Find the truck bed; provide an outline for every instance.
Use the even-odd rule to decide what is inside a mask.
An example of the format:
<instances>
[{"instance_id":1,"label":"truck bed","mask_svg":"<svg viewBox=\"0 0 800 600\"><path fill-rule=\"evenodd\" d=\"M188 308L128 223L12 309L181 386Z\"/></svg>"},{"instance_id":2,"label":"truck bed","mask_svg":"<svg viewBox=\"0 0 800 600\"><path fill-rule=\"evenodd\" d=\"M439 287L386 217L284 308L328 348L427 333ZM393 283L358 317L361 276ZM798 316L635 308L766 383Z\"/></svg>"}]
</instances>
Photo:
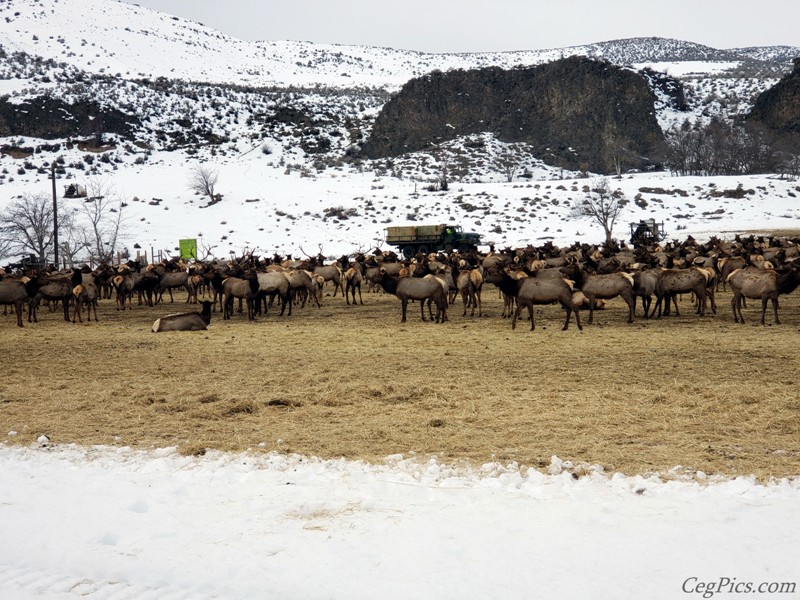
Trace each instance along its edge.
<instances>
[{"instance_id":1,"label":"truck bed","mask_svg":"<svg viewBox=\"0 0 800 600\"><path fill-rule=\"evenodd\" d=\"M437 242L441 240L445 229L445 225L427 225L425 226L396 226L386 228L386 241L390 244L397 244L413 242L419 243L432 242Z\"/></svg>"}]
</instances>

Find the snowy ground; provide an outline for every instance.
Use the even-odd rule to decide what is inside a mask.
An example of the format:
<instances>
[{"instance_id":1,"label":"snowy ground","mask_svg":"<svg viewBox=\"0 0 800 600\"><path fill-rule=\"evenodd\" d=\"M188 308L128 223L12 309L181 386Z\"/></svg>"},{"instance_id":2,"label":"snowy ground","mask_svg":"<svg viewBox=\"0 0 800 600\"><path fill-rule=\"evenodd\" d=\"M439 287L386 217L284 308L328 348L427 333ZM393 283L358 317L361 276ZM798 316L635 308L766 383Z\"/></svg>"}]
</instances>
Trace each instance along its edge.
<instances>
[{"instance_id":1,"label":"snowy ground","mask_svg":"<svg viewBox=\"0 0 800 600\"><path fill-rule=\"evenodd\" d=\"M357 462L316 460L297 456L210 453L203 457L184 457L169 449L147 452L120 449L65 446L25 448L0 445L0 598L102 598L171 599L234 598L328 599L417 598L651 598L709 597L707 589L726 597L750 584L757 599L782 584L796 585L779 597L798 597L798 542L800 531L800 479L760 485L748 478L714 482L699 473L689 480L676 473L663 479L608 475L593 470L575 479L569 466L554 458L548 474L496 464L461 469L392 456L380 467Z\"/></svg>"}]
</instances>

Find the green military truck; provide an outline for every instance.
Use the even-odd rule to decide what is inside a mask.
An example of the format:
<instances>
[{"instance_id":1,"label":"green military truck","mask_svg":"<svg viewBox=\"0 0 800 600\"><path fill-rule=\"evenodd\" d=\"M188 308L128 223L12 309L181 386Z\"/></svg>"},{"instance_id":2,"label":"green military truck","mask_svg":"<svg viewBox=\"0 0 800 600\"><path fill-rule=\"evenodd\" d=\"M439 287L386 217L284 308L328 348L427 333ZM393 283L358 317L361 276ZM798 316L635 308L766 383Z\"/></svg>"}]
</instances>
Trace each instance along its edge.
<instances>
[{"instance_id":1,"label":"green military truck","mask_svg":"<svg viewBox=\"0 0 800 600\"><path fill-rule=\"evenodd\" d=\"M480 235L476 233L465 233L459 225L439 225L405 226L386 227L386 244L398 247L404 257L411 258L419 252L426 254L433 251L449 251L456 250L462 253L477 250L477 246L481 243Z\"/></svg>"}]
</instances>

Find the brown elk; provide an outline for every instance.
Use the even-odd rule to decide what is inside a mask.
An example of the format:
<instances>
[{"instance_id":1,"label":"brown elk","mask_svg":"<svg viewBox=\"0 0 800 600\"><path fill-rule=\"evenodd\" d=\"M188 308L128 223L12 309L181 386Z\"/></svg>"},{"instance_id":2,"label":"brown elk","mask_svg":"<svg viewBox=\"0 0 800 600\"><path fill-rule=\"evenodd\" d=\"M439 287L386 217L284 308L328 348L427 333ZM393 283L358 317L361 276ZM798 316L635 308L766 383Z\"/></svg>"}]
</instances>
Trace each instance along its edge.
<instances>
[{"instance_id":1,"label":"brown elk","mask_svg":"<svg viewBox=\"0 0 800 600\"><path fill-rule=\"evenodd\" d=\"M348 306L350 304L349 297L352 292L353 305L356 305L356 289L358 292L360 303L363 306L363 300L361 297L361 285L364 279L362 270L364 266L356 262L354 265L349 267L344 274L345 284L345 295Z\"/></svg>"},{"instance_id":2,"label":"brown elk","mask_svg":"<svg viewBox=\"0 0 800 600\"><path fill-rule=\"evenodd\" d=\"M292 312L292 296L289 281L281 271L257 272L257 277L259 288L259 294L256 302L258 314L261 314L262 303L265 315L275 296L279 298L281 302L281 310L278 316L283 316L287 306L289 310L288 315L291 316Z\"/></svg>"},{"instance_id":3,"label":"brown elk","mask_svg":"<svg viewBox=\"0 0 800 600\"><path fill-rule=\"evenodd\" d=\"M224 278L221 283L221 289L223 297L223 319L227 320L231 318L233 311L233 304L234 298L244 299L246 303L248 320L255 320L255 299L259 291L259 284L257 276L253 275L248 275L244 278L230 277Z\"/></svg>"},{"instance_id":4,"label":"brown elk","mask_svg":"<svg viewBox=\"0 0 800 600\"><path fill-rule=\"evenodd\" d=\"M42 298L52 302L61 301L65 321L70 322L69 308L72 297L72 287L71 278L62 274L58 274L46 278L41 286L38 290L35 297L29 307L28 322L38 322L37 313L37 308Z\"/></svg>"},{"instance_id":5,"label":"brown elk","mask_svg":"<svg viewBox=\"0 0 800 600\"><path fill-rule=\"evenodd\" d=\"M446 321L447 295L443 285L435 278L422 277L424 278L404 277L396 278L389 275L382 267L374 280L380 284L387 293L394 294L401 300L402 314L401 323L406 323L408 300L416 300L420 301L422 321L426 321L424 313L425 300L431 299L437 306L435 321L443 323Z\"/></svg>"},{"instance_id":6,"label":"brown elk","mask_svg":"<svg viewBox=\"0 0 800 600\"><path fill-rule=\"evenodd\" d=\"M632 323L634 319L634 277L625 271L605 274L589 274L582 277L580 289L589 301L589 311L588 324L592 324L597 299L609 300L619 296L625 301L629 308L628 323Z\"/></svg>"},{"instance_id":7,"label":"brown elk","mask_svg":"<svg viewBox=\"0 0 800 600\"><path fill-rule=\"evenodd\" d=\"M283 274L289 283L291 292L298 294L301 302L299 307L304 308L306 302L309 296L312 297L318 308L321 307L320 301L321 289L316 279L312 277L310 272L303 270L293 270L289 271L283 271Z\"/></svg>"},{"instance_id":8,"label":"brown elk","mask_svg":"<svg viewBox=\"0 0 800 600\"><path fill-rule=\"evenodd\" d=\"M527 307L532 331L535 329L533 305L538 305L559 303L566 312L566 318L562 330L568 330L571 315L574 311L577 328L582 331L579 312L573 301L573 288L567 279L541 279L529 277L518 279L512 276L507 269L495 269L491 269L491 274L487 271L487 281L495 283L504 294L516 298L517 306L512 319L512 329L515 329L517 320L522 309Z\"/></svg>"},{"instance_id":9,"label":"brown elk","mask_svg":"<svg viewBox=\"0 0 800 600\"><path fill-rule=\"evenodd\" d=\"M719 277L717 281L717 290L721 284L724 292L726 290L727 277L736 270L741 269L747 266L747 259L742 256L728 256L717 259L717 269L719 273Z\"/></svg>"},{"instance_id":10,"label":"brown elk","mask_svg":"<svg viewBox=\"0 0 800 600\"><path fill-rule=\"evenodd\" d=\"M651 316L657 312L658 317L662 317L662 306L664 316L669 315L670 303L679 294L693 292L698 302L697 315L705 315L707 300L707 290L709 282L709 276L707 272L698 268L692 267L685 269L665 269L659 274L655 292L657 299L656 305ZM680 317L677 301L675 301L675 315Z\"/></svg>"},{"instance_id":11,"label":"brown elk","mask_svg":"<svg viewBox=\"0 0 800 600\"><path fill-rule=\"evenodd\" d=\"M31 309L30 305L38 290L41 282L37 279L33 279L25 277L20 279L3 279L0 283L0 304L12 306L16 314L18 327L23 327L23 308L26 303L29 304L29 312Z\"/></svg>"},{"instance_id":12,"label":"brown elk","mask_svg":"<svg viewBox=\"0 0 800 600\"><path fill-rule=\"evenodd\" d=\"M342 283L342 270L336 265L318 265L313 268L313 273L322 276L325 282L331 281L334 284L333 297L336 296L337 291L341 291L344 289Z\"/></svg>"},{"instance_id":13,"label":"brown elk","mask_svg":"<svg viewBox=\"0 0 800 600\"><path fill-rule=\"evenodd\" d=\"M188 271L178 271L174 272L166 272L161 276L158 287L156 289L156 304L160 303L163 299L163 292L168 291L170 298L170 303L174 303L173 289L182 287L186 288L188 295L186 303L191 302L192 298L196 298L191 288L190 277Z\"/></svg>"},{"instance_id":14,"label":"brown elk","mask_svg":"<svg viewBox=\"0 0 800 600\"><path fill-rule=\"evenodd\" d=\"M82 273L79 269L73 269L73 274L70 282L74 285L72 292L74 303L72 322L76 323L76 317L82 324L82 309L86 305L87 313L87 321L91 321L92 312L94 313L95 323L99 320L97 316L97 307L100 294L98 286L92 281L85 280Z\"/></svg>"},{"instance_id":15,"label":"brown elk","mask_svg":"<svg viewBox=\"0 0 800 600\"><path fill-rule=\"evenodd\" d=\"M484 279L482 273L477 269L465 269L458 272L456 279L456 286L462 297L462 301L464 306L462 316L466 316L468 302L471 306L471 316L474 316L475 309L477 304L479 316L482 316L482 306L481 295Z\"/></svg>"},{"instance_id":16,"label":"brown elk","mask_svg":"<svg viewBox=\"0 0 800 600\"><path fill-rule=\"evenodd\" d=\"M210 323L212 302L206 300L201 302L202 308L200 312L196 312L179 313L167 315L156 320L152 327L152 332L177 331L191 331L206 330Z\"/></svg>"},{"instance_id":17,"label":"brown elk","mask_svg":"<svg viewBox=\"0 0 800 600\"><path fill-rule=\"evenodd\" d=\"M634 281L634 313L637 296L642 299L643 315L645 319L649 319L650 315L650 309L652 302L652 298L656 292L656 286L659 274L664 269L661 267L654 267L633 273Z\"/></svg>"},{"instance_id":18,"label":"brown elk","mask_svg":"<svg viewBox=\"0 0 800 600\"><path fill-rule=\"evenodd\" d=\"M778 315L778 296L793 292L800 284L800 273L795 265L786 270L779 271L773 270L761 270L753 267L737 270L729 275L728 282L734 294L731 304L736 323L744 323L742 312L742 298L760 299L762 303L761 318L761 324L765 325L765 315L768 301L772 302L774 314L774 323L777 325L781 324Z\"/></svg>"}]
</instances>

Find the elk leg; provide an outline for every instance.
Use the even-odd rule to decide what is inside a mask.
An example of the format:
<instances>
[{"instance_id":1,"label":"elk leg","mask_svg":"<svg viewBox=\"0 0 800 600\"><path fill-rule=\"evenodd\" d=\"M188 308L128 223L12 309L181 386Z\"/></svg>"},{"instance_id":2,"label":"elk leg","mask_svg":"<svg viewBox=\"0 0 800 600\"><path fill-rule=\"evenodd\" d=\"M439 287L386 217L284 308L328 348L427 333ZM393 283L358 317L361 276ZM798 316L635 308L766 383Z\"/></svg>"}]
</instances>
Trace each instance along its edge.
<instances>
[{"instance_id":1,"label":"elk leg","mask_svg":"<svg viewBox=\"0 0 800 600\"><path fill-rule=\"evenodd\" d=\"M516 323L520 312L523 307L524 306L518 303L517 302L517 307L513 314L512 321L512 329L513 331L516 327Z\"/></svg>"},{"instance_id":2,"label":"elk leg","mask_svg":"<svg viewBox=\"0 0 800 600\"><path fill-rule=\"evenodd\" d=\"M774 322L776 325L780 325L781 323L778 317L778 299L777 297L772 299L772 303L774 312Z\"/></svg>"},{"instance_id":3,"label":"elk leg","mask_svg":"<svg viewBox=\"0 0 800 600\"><path fill-rule=\"evenodd\" d=\"M563 307L566 313L566 317L564 326L562 327L562 331L566 331L568 328L571 317L572 312L572 308L566 305L563 306Z\"/></svg>"},{"instance_id":4,"label":"elk leg","mask_svg":"<svg viewBox=\"0 0 800 600\"><path fill-rule=\"evenodd\" d=\"M744 323L743 316L740 322L741 308L739 302L739 298L737 294L733 294L735 295L731 301L731 305L733 313L735 323Z\"/></svg>"}]
</instances>

